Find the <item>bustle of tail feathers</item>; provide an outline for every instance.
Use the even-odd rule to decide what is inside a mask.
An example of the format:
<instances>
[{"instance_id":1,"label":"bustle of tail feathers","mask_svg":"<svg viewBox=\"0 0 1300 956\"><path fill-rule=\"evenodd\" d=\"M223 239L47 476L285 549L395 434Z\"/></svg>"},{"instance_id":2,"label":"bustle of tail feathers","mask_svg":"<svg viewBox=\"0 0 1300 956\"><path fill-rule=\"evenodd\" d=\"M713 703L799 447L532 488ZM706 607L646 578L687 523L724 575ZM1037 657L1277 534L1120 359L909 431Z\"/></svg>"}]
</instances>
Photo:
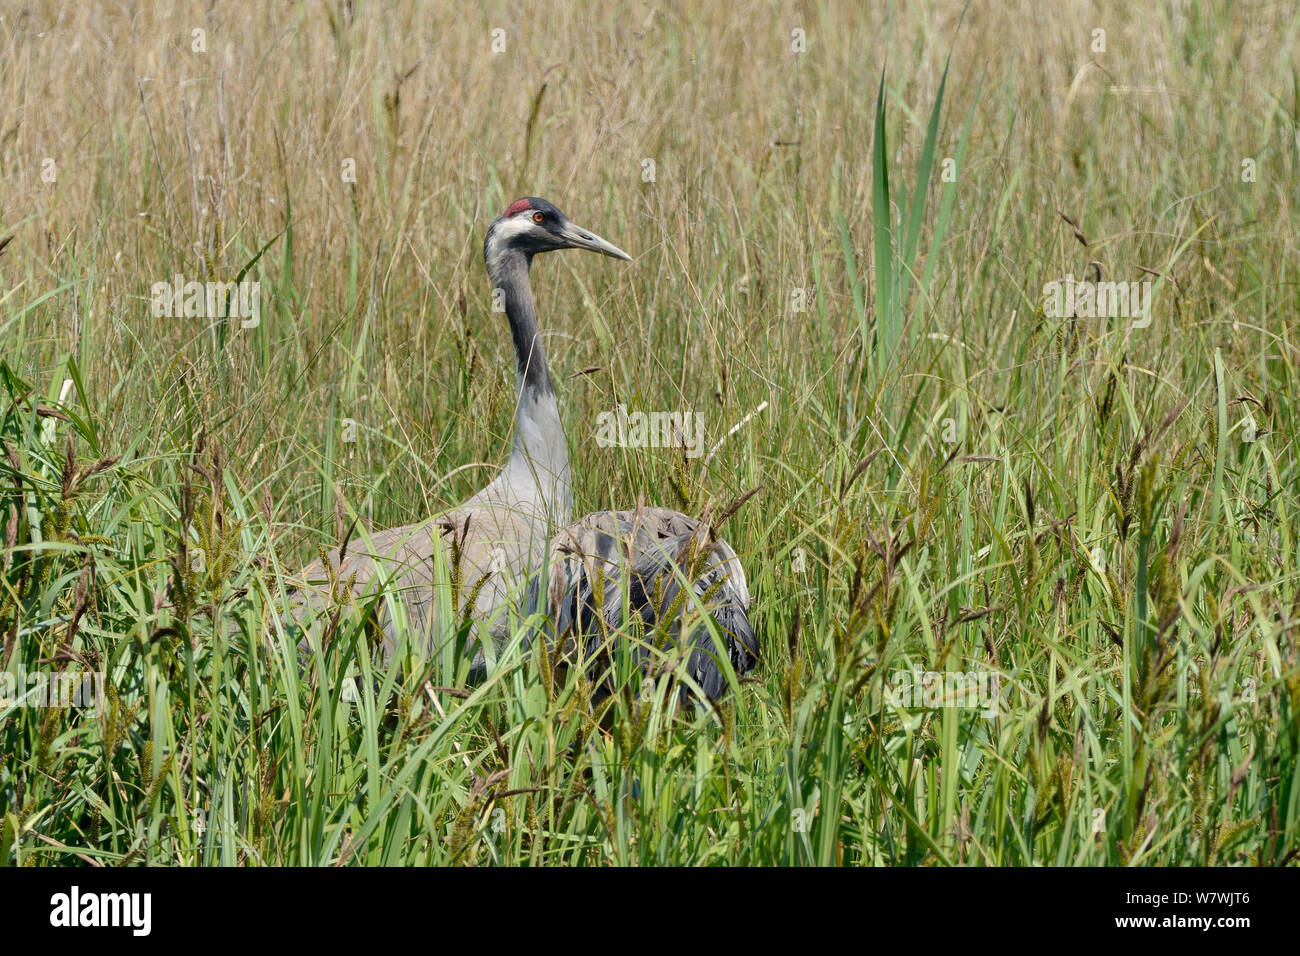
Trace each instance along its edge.
<instances>
[{"instance_id":1,"label":"bustle of tail feathers","mask_svg":"<svg viewBox=\"0 0 1300 956\"><path fill-rule=\"evenodd\" d=\"M752 671L759 657L758 641L748 616L750 598L743 568L732 546L695 519L668 509L642 508L637 510L589 514L553 537L549 567L530 581L525 606L527 614L543 611L549 620L546 639L580 642L586 655L596 655L608 631L627 628L623 616L625 591L630 614L639 617L651 630L663 624L680 652L689 652L685 670L711 701L720 698L727 688L726 675L717 658L718 649L708 626L695 608L701 605L717 625L733 670L740 676ZM699 604L681 595L682 581L690 581ZM684 641L681 632L684 618L689 624ZM639 663L646 664L647 653L642 650Z\"/></svg>"}]
</instances>

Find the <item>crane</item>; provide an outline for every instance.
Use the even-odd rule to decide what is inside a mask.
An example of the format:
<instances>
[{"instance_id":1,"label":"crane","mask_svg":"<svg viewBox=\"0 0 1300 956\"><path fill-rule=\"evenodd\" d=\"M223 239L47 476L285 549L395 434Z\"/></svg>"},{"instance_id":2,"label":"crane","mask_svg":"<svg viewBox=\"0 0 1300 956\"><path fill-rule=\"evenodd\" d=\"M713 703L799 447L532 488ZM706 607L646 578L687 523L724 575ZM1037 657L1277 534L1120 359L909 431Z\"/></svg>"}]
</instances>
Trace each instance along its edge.
<instances>
[{"instance_id":1,"label":"crane","mask_svg":"<svg viewBox=\"0 0 1300 956\"><path fill-rule=\"evenodd\" d=\"M515 353L517 402L512 450L506 465L487 486L459 506L414 524L363 535L363 541L334 550L302 571L294 617L300 621L329 602L336 583L343 582L354 596L395 589L405 613L405 630L426 653L434 649L435 552L454 555L460 595L469 597L479 645L473 672L481 676L488 665L481 636L486 632L499 649L508 631L509 612L548 611L554 623L551 637L566 635L590 650L597 634L622 626L623 601L610 598L627 587L632 591L628 607L646 623L680 631L681 583L691 580L695 594L726 636L728 656L737 673L746 673L757 661L757 642L747 617L749 597L743 570L733 549L702 522L668 509L639 507L634 511L596 512L570 525L572 505L571 470L553 382L541 340L529 275L534 255L564 249L583 249L630 262L630 256L607 240L570 222L553 204L538 197L516 199L489 227L484 242L485 271L504 307ZM706 624L695 620L689 632L689 672L711 698L726 688ZM384 605L379 618L385 654L394 651L403 629ZM695 564L698 576L685 577Z\"/></svg>"}]
</instances>

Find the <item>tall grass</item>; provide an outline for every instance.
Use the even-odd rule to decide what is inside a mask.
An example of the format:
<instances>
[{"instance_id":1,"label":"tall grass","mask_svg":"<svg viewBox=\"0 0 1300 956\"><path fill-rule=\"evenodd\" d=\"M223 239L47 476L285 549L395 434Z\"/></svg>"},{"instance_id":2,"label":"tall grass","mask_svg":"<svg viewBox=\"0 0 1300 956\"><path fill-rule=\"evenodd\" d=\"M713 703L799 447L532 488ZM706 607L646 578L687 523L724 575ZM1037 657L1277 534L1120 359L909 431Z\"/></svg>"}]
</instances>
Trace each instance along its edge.
<instances>
[{"instance_id":1,"label":"tall grass","mask_svg":"<svg viewBox=\"0 0 1300 956\"><path fill-rule=\"evenodd\" d=\"M757 2L690 9L629 2L615 10L576 1L547 12L336 2L252 9L179 3L134 11L35 3L0 20L0 305L0 628L4 671L104 672L102 711L0 703L0 861L10 864L1280 864L1294 862L1300 832L1296 383L1299 14L1279 4L1019 4L880 9ZM508 335L491 305L480 257L485 225L519 193L542 195L637 256L625 267L575 253L538 258L533 278L570 444L579 510L630 506L638 496L696 513L762 487L723 527L749 572L764 661L714 712L678 710L670 686L631 674L602 714L585 679L516 640L488 682L467 687L462 658L373 664L363 620L340 613L325 650L302 665L279 616L290 574L349 531L413 521L464 499L504 457L514 406ZM712 455L597 446L595 415L616 405L704 413ZM261 281L262 321L153 318L149 289L173 277ZM1156 284L1152 322L1047 313L1043 284L1095 275ZM900 705L891 691L912 670L999 675L998 711Z\"/></svg>"}]
</instances>

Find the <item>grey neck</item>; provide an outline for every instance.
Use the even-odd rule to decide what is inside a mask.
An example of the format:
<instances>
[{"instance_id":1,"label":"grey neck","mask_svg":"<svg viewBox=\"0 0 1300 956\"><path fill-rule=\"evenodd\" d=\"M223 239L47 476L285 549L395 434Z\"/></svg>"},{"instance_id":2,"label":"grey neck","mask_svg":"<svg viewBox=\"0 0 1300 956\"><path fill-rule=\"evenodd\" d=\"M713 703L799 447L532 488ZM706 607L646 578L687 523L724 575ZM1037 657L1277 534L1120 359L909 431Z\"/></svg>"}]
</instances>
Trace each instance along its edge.
<instances>
[{"instance_id":1,"label":"grey neck","mask_svg":"<svg viewBox=\"0 0 1300 956\"><path fill-rule=\"evenodd\" d=\"M487 260L487 268L494 290L500 290L511 331L516 358L517 386L516 422L512 454L503 476L516 494L533 499L544 505L556 521L567 522L571 497L569 460L552 379L537 325L537 317L529 279L530 255L511 249Z\"/></svg>"}]
</instances>

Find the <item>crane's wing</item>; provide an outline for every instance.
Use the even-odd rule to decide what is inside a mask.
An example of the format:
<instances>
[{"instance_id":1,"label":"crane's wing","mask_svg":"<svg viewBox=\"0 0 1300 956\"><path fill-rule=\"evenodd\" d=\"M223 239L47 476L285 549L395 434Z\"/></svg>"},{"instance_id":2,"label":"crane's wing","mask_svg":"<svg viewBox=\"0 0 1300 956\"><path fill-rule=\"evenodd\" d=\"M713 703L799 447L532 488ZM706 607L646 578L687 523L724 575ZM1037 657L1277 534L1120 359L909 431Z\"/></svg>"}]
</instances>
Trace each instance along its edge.
<instances>
[{"instance_id":1,"label":"crane's wing","mask_svg":"<svg viewBox=\"0 0 1300 956\"><path fill-rule=\"evenodd\" d=\"M554 535L544 582L539 574L530 582L526 610L546 610L552 629L548 636L580 645L588 656L595 656L611 633L625 632L630 622L624 615L639 619L652 628L664 627L686 658L687 672L712 700L721 696L728 684L718 654L725 653L738 675L753 669L759 655L757 638L747 615L750 598L744 572L734 549L697 520L669 509L641 508L636 510L595 512ZM725 645L719 649L704 618L706 614L715 622ZM689 583L696 600L682 594L682 584Z\"/></svg>"}]
</instances>

